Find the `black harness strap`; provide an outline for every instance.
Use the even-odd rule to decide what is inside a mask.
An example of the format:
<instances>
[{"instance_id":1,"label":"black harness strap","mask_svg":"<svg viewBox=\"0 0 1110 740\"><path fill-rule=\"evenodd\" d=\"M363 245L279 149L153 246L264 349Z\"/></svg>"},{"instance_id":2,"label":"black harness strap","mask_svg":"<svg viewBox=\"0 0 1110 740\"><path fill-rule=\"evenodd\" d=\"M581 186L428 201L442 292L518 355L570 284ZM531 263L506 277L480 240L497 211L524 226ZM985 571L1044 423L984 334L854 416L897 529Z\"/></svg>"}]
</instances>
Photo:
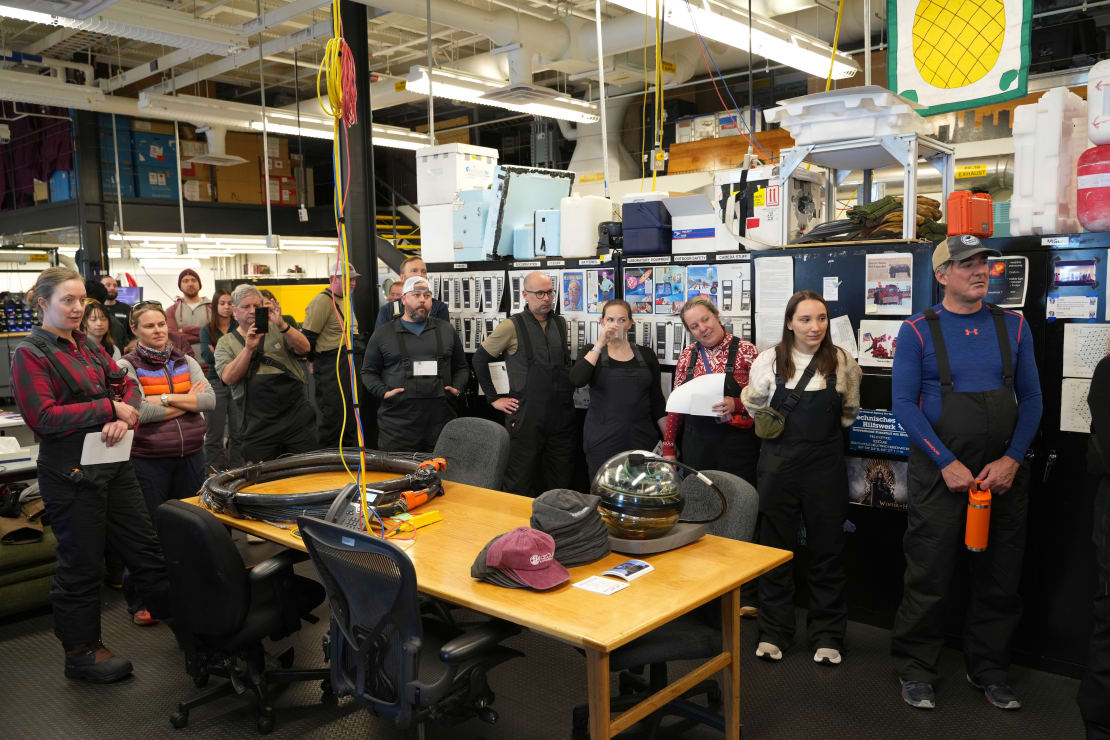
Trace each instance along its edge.
<instances>
[{"instance_id":1,"label":"black harness strap","mask_svg":"<svg viewBox=\"0 0 1110 740\"><path fill-rule=\"evenodd\" d=\"M427 328L432 330L435 336L436 350L437 373L445 387L450 385L451 380L445 360L444 345L439 321L429 318ZM412 365L404 335L408 331L399 325L397 334L402 361L408 366Z\"/></svg>"},{"instance_id":2,"label":"black harness strap","mask_svg":"<svg viewBox=\"0 0 1110 740\"><path fill-rule=\"evenodd\" d=\"M1004 311L996 305L987 304L993 318L1002 361L1004 382L1007 389L1012 389L1014 384L1014 369Z\"/></svg>"},{"instance_id":3,"label":"black harness strap","mask_svg":"<svg viewBox=\"0 0 1110 740\"><path fill-rule=\"evenodd\" d=\"M954 387L948 355L937 313L931 308L924 310L924 315L928 321L935 352L938 369L938 374L942 391L951 391ZM1014 371L1004 311L995 305L987 304L993 318L1002 362L1004 384L1007 389L1012 389L1014 382Z\"/></svg>"},{"instance_id":4,"label":"black harness strap","mask_svg":"<svg viewBox=\"0 0 1110 740\"><path fill-rule=\"evenodd\" d=\"M633 359L638 368L646 368L646 365L640 353L640 349L638 345L632 343ZM601 351L600 356L600 366L608 369L611 365L608 351L608 347L604 347Z\"/></svg>"},{"instance_id":5,"label":"black harness strap","mask_svg":"<svg viewBox=\"0 0 1110 740\"><path fill-rule=\"evenodd\" d=\"M942 391L951 391L954 387L951 374L951 370L947 352L939 322L939 317L934 309L930 307L924 311L924 315L928 322L933 343L938 369L938 374Z\"/></svg>"},{"instance_id":6,"label":"black harness strap","mask_svg":"<svg viewBox=\"0 0 1110 740\"><path fill-rule=\"evenodd\" d=\"M79 398L87 398L91 400L108 397L107 385L110 368L107 362L98 350L99 348L86 336L84 346L92 355L95 361L101 368L104 374L105 389L87 388L61 363L57 356L59 350L51 345L39 336L29 335L23 340L30 345L29 349L34 353L44 358L51 364L59 378L64 382L74 397Z\"/></svg>"},{"instance_id":7,"label":"black harness strap","mask_svg":"<svg viewBox=\"0 0 1110 740\"><path fill-rule=\"evenodd\" d=\"M726 394L735 397L740 395L740 390L734 375L737 354L740 343L739 338L734 336L730 343L724 371L725 375ZM693 379L696 366L700 355L699 346L696 342L689 347L692 356L687 368L686 375L683 384ZM706 375L712 373L711 367L705 366ZM731 389L735 393L728 393Z\"/></svg>"}]
</instances>

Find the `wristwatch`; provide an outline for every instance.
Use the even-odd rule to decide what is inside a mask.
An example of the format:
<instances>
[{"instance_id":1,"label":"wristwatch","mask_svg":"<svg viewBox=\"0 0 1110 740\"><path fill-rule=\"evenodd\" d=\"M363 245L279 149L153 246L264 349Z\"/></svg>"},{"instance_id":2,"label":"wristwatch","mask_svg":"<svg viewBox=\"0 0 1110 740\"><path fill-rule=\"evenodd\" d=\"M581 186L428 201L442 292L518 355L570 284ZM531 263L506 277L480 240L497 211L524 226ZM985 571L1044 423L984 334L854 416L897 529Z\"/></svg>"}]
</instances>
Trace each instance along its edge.
<instances>
[{"instance_id":1,"label":"wristwatch","mask_svg":"<svg viewBox=\"0 0 1110 740\"><path fill-rule=\"evenodd\" d=\"M160 402L163 407L169 407L169 395L164 393L160 395Z\"/></svg>"}]
</instances>

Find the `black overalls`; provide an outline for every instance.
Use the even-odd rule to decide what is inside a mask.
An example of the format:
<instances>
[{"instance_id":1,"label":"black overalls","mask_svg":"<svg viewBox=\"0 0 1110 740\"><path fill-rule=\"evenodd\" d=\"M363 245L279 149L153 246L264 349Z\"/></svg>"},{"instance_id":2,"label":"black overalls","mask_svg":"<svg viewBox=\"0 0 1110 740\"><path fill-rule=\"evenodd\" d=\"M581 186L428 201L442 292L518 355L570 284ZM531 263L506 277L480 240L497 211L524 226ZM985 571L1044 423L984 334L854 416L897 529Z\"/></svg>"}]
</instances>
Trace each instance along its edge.
<instances>
[{"instance_id":1,"label":"black overalls","mask_svg":"<svg viewBox=\"0 0 1110 740\"><path fill-rule=\"evenodd\" d=\"M394 321L399 352L405 373L404 392L380 401L378 413L378 448L384 451L412 451L431 452L445 424L456 416L444 387L452 385L451 371L448 352L454 343L445 343L443 333L448 330L445 323L436 319L428 319L424 333L432 333L435 338L435 354L433 358L437 365L437 375L415 376L414 361L410 355L405 336L408 332L397 317ZM424 355L416 360L427 360Z\"/></svg>"},{"instance_id":2,"label":"black overalls","mask_svg":"<svg viewBox=\"0 0 1110 740\"><path fill-rule=\"evenodd\" d=\"M836 372L826 375L824 390L788 390L776 372L776 389L769 405L780 411L792 395L797 397L796 405L786 414L785 428L780 438L763 440L758 465L760 545L797 551L799 522L805 522L806 546L811 556L807 626L808 640L812 649L843 647L847 616L844 594L846 576L841 556L844 543L843 523L847 513L848 495L842 431L842 399L836 388ZM785 649L792 643L795 625L793 560L760 577L759 639Z\"/></svg>"},{"instance_id":3,"label":"black overalls","mask_svg":"<svg viewBox=\"0 0 1110 740\"><path fill-rule=\"evenodd\" d=\"M742 429L726 423L719 423L714 416L687 415L684 421L682 438L679 446L681 461L699 470L717 470L735 474L754 486L756 482L756 466L760 452L760 440L751 428ZM729 346L725 370L725 396L739 399L741 389L734 376L735 362L741 339L734 336ZM707 374L712 373L706 353L696 342L691 348L692 354L684 383L692 381L699 356ZM743 408L738 399L736 413L741 413Z\"/></svg>"},{"instance_id":4,"label":"black overalls","mask_svg":"<svg viewBox=\"0 0 1110 740\"><path fill-rule=\"evenodd\" d=\"M308 401L304 382L290 374L282 365L265 356L265 336L252 357L245 378L239 382L245 384L243 395L234 400L242 426L239 437L243 462L258 462L271 460L286 454L294 454L312 451L318 448L315 412ZM257 369L263 364L280 369L281 373L260 375ZM244 339L237 329L229 334L245 346Z\"/></svg>"},{"instance_id":5,"label":"black overalls","mask_svg":"<svg viewBox=\"0 0 1110 740\"><path fill-rule=\"evenodd\" d=\"M615 366L610 359L607 348L603 348L598 361L600 366L594 381L590 386L590 405L584 425L584 450L591 480L601 465L612 456L627 450L652 450L660 439L658 426L651 416L650 388L654 381L651 372L640 354L641 350L636 344L632 344L634 366Z\"/></svg>"},{"instance_id":6,"label":"black overalls","mask_svg":"<svg viewBox=\"0 0 1110 740\"><path fill-rule=\"evenodd\" d=\"M164 558L139 485L131 461L83 466L80 462L85 435L102 432L102 425L78 430L59 438L41 437L37 465L37 478L48 518L57 541L56 554L57 566L50 589L56 635L66 649L101 639L100 591L104 577L104 555L106 546L122 559L130 574L130 579L154 618L169 617L169 581ZM32 335L23 346L46 357L70 391L57 401L62 404L112 397L104 363L98 362L105 375L91 388L83 377L79 381L53 356L56 350ZM100 356L90 346L95 358Z\"/></svg>"},{"instance_id":7,"label":"black overalls","mask_svg":"<svg viewBox=\"0 0 1110 740\"><path fill-rule=\"evenodd\" d=\"M892 650L902 680L936 684L937 666L943 642L940 623L955 564L965 550L963 541L966 522L967 492L950 492L936 463L928 455L912 445L909 463L909 499L907 529L904 539L906 566L903 597L892 632ZM968 555L972 583L963 643L969 677L982 686L1005 681L1009 663L1007 646L1019 622L1022 604L1018 591L1022 568L1027 515L1026 468L1021 466L1008 493L993 496L988 550ZM990 305L1001 355L1004 380L1003 388L977 392L955 392L950 366L937 313L931 309L925 311L935 351L942 394L942 411L933 428L939 438L973 474L1005 454L1018 419L1012 351L1002 310Z\"/></svg>"},{"instance_id":8,"label":"black overalls","mask_svg":"<svg viewBox=\"0 0 1110 740\"><path fill-rule=\"evenodd\" d=\"M518 345L517 353L505 357L509 372L511 396L519 401L518 411L506 416L505 423L510 435L510 455L503 483L504 490L512 493L535 496L547 490L570 487L572 476L572 456L575 438L575 415L573 401L573 387L570 382L565 320L551 314L543 330L529 310L510 316L514 324Z\"/></svg>"}]
</instances>

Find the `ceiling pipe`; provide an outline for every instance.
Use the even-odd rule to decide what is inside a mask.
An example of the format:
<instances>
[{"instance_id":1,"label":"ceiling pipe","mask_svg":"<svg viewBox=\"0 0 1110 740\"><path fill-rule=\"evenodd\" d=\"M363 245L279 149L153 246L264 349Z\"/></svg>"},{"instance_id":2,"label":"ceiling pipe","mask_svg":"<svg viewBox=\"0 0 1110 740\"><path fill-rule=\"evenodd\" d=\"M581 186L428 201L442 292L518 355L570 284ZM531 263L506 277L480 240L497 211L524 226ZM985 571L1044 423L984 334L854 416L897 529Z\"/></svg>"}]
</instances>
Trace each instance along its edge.
<instances>
[{"instance_id":1,"label":"ceiling pipe","mask_svg":"<svg viewBox=\"0 0 1110 740\"><path fill-rule=\"evenodd\" d=\"M94 83L94 70L92 65L49 58L33 54L29 54L5 48L0 48L0 61L29 66L34 66L52 69L63 74L54 76L65 80L64 71L70 69L82 72L84 76L84 85L91 87Z\"/></svg>"}]
</instances>

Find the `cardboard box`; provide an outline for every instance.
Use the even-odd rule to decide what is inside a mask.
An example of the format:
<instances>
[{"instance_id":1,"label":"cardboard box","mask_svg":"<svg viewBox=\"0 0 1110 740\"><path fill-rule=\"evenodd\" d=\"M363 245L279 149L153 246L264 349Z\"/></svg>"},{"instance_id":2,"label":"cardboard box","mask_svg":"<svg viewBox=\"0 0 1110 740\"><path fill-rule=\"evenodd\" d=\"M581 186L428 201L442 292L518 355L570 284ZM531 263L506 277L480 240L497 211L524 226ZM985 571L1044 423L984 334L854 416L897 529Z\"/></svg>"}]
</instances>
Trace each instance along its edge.
<instances>
[{"instance_id":1,"label":"cardboard box","mask_svg":"<svg viewBox=\"0 0 1110 740\"><path fill-rule=\"evenodd\" d=\"M297 186L294 178L290 177L272 177L269 180L269 200L272 205L277 205L294 206L299 205Z\"/></svg>"},{"instance_id":2,"label":"cardboard box","mask_svg":"<svg viewBox=\"0 0 1110 740\"><path fill-rule=\"evenodd\" d=\"M136 190L138 197L145 198L178 200L178 185L176 177L176 169L161 167L140 166L136 170Z\"/></svg>"},{"instance_id":3,"label":"cardboard box","mask_svg":"<svg viewBox=\"0 0 1110 740\"><path fill-rule=\"evenodd\" d=\"M132 119L131 124L132 131L139 132L159 134L172 136L174 133L174 127L172 122L156 121L137 119Z\"/></svg>"},{"instance_id":4,"label":"cardboard box","mask_svg":"<svg viewBox=\"0 0 1110 740\"><path fill-rule=\"evenodd\" d=\"M188 141L190 140L180 140L181 154L183 161L187 160L192 157L204 155L208 153L208 146L206 140Z\"/></svg>"},{"instance_id":5,"label":"cardboard box","mask_svg":"<svg viewBox=\"0 0 1110 740\"><path fill-rule=\"evenodd\" d=\"M117 198L116 175L114 168L109 169L101 167L101 175L102 201L113 201ZM135 171L130 167L125 167L121 166L119 171L120 177L119 197L132 198L136 196L135 183Z\"/></svg>"},{"instance_id":6,"label":"cardboard box","mask_svg":"<svg viewBox=\"0 0 1110 740\"><path fill-rule=\"evenodd\" d=\"M60 170L53 173L50 177L49 181L50 201L55 202L63 201L71 199L75 197L73 172L69 171Z\"/></svg>"},{"instance_id":7,"label":"cardboard box","mask_svg":"<svg viewBox=\"0 0 1110 740\"><path fill-rule=\"evenodd\" d=\"M37 179L33 179L33 198L34 202L43 202L49 200L49 187L47 182Z\"/></svg>"},{"instance_id":8,"label":"cardboard box","mask_svg":"<svg viewBox=\"0 0 1110 740\"><path fill-rule=\"evenodd\" d=\"M132 142L136 167L176 168L176 144L174 136L154 133L132 132Z\"/></svg>"},{"instance_id":9,"label":"cardboard box","mask_svg":"<svg viewBox=\"0 0 1110 740\"><path fill-rule=\"evenodd\" d=\"M234 173L226 172L239 167L219 167L216 174L216 198L220 203L262 204L261 180L252 166L249 177L235 177Z\"/></svg>"},{"instance_id":10,"label":"cardboard box","mask_svg":"<svg viewBox=\"0 0 1110 740\"><path fill-rule=\"evenodd\" d=\"M194 180L186 180L183 184L182 189L182 193L185 200L196 202L214 202L214 190L211 183Z\"/></svg>"},{"instance_id":11,"label":"cardboard box","mask_svg":"<svg viewBox=\"0 0 1110 740\"><path fill-rule=\"evenodd\" d=\"M287 138L276 136L272 134L268 134L266 138L266 143L267 147L266 152L268 157L275 159L285 160L287 163L290 159L289 152L289 142Z\"/></svg>"},{"instance_id":12,"label":"cardboard box","mask_svg":"<svg viewBox=\"0 0 1110 740\"><path fill-rule=\"evenodd\" d=\"M293 177L293 172L292 162L287 158L283 159L281 158L267 157L268 167L268 172L270 176L285 177ZM266 167L260 156L259 161L260 168Z\"/></svg>"},{"instance_id":13,"label":"cardboard box","mask_svg":"<svg viewBox=\"0 0 1110 740\"><path fill-rule=\"evenodd\" d=\"M211 166L204 164L188 164L183 160L181 167L181 174L183 179L196 180L211 182Z\"/></svg>"}]
</instances>

